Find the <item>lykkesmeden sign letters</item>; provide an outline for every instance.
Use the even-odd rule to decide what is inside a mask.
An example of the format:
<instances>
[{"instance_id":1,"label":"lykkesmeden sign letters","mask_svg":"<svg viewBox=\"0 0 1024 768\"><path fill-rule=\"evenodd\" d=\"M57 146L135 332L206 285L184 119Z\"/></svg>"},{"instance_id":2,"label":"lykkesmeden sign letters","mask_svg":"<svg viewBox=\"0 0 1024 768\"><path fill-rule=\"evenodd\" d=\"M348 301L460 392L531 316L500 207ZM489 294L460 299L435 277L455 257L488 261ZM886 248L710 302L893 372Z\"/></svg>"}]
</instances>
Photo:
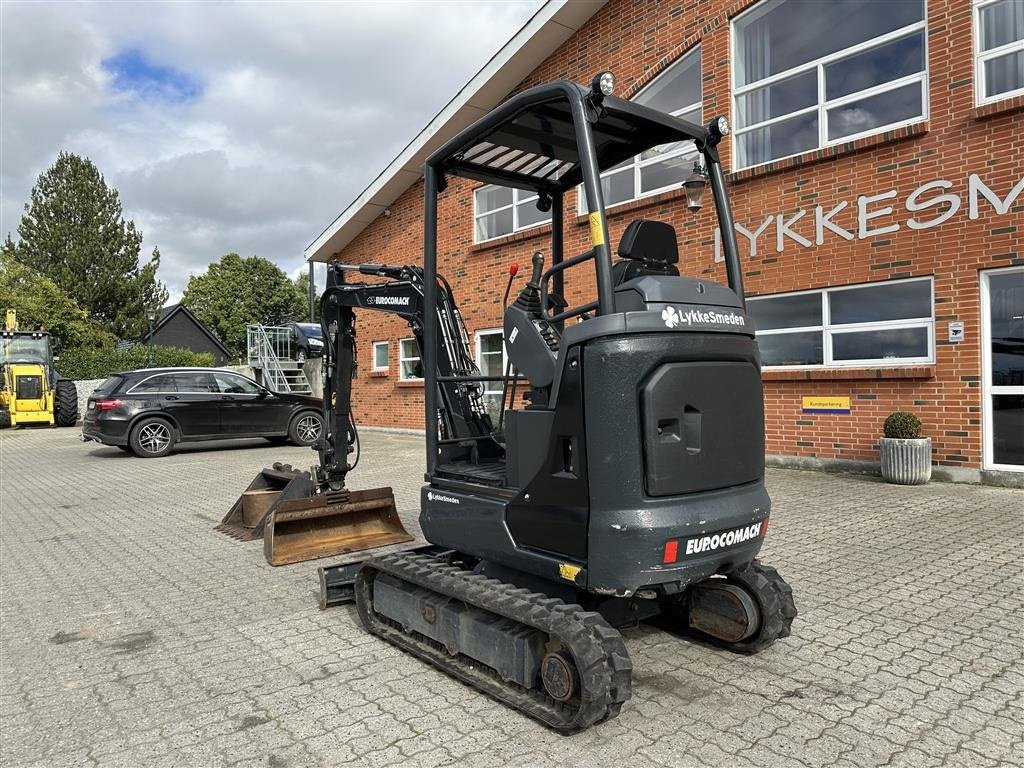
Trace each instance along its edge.
<instances>
[{"instance_id":1,"label":"lykkesmeden sign letters","mask_svg":"<svg viewBox=\"0 0 1024 768\"><path fill-rule=\"evenodd\" d=\"M773 247L776 252L782 253L789 243L805 248L822 245L827 238L838 237L848 241L869 239L892 234L902 229L923 230L942 225L958 214L964 206L963 189L957 190L953 182L939 179L923 184L914 190L897 206L898 191L894 189L876 194L858 196L854 202L844 200L830 208L820 205L810 209L800 209L794 213L768 215L752 229L737 222L734 229L749 246L749 258L756 258L758 251ZM1018 180L1003 198L976 174L970 174L967 179L966 199L968 219L980 218L983 205L990 206L997 216L1006 216L1024 189L1024 177ZM716 228L714 242L715 262L723 261L720 230ZM771 243L770 229L774 229L774 244Z\"/></svg>"}]
</instances>

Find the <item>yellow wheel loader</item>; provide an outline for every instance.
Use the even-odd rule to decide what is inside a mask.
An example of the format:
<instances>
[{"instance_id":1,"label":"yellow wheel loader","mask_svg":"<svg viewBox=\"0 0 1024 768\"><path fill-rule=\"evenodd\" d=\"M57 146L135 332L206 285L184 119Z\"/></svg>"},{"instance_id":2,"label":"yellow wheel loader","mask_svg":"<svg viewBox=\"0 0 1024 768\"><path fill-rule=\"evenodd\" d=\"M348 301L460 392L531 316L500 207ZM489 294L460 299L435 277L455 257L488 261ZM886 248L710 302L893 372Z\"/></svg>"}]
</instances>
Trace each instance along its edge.
<instances>
[{"instance_id":1,"label":"yellow wheel loader","mask_svg":"<svg viewBox=\"0 0 1024 768\"><path fill-rule=\"evenodd\" d=\"M50 335L43 330L31 331L18 331L16 311L8 308L0 338L0 427L40 424L63 426L74 426L78 416L77 390L73 381L61 378L54 368Z\"/></svg>"}]
</instances>

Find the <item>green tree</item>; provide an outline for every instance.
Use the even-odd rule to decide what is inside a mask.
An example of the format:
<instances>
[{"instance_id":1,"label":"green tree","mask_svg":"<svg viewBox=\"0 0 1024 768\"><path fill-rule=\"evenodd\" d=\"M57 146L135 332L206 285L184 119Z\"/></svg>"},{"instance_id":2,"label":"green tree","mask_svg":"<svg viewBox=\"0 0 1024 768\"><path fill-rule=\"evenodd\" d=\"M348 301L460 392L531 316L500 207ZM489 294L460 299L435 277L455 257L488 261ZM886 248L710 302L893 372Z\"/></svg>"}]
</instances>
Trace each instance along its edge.
<instances>
[{"instance_id":1,"label":"green tree","mask_svg":"<svg viewBox=\"0 0 1024 768\"><path fill-rule=\"evenodd\" d=\"M42 325L65 347L88 348L113 347L117 339L88 316L75 302L50 279L37 273L17 260L13 244L9 238L0 249L0 314L10 307L17 311L18 323L22 329L33 330Z\"/></svg>"},{"instance_id":2,"label":"green tree","mask_svg":"<svg viewBox=\"0 0 1024 768\"><path fill-rule=\"evenodd\" d=\"M121 338L136 338L146 330L148 310L158 310L167 301L167 291L155 277L161 257L155 248L149 261L141 266L139 259L142 237L131 220L124 220L117 190L109 187L91 160L63 151L53 165L39 176L18 228L20 239L15 250L19 261L49 278L95 320Z\"/></svg>"},{"instance_id":3,"label":"green tree","mask_svg":"<svg viewBox=\"0 0 1024 768\"><path fill-rule=\"evenodd\" d=\"M236 253L229 253L210 266L204 274L190 277L181 301L208 327L215 332L233 354L242 355L246 349L246 325L251 324L274 325L304 317L306 307L294 284L282 270L269 260L256 256L244 258Z\"/></svg>"},{"instance_id":4,"label":"green tree","mask_svg":"<svg viewBox=\"0 0 1024 768\"><path fill-rule=\"evenodd\" d=\"M295 279L294 284L299 298L304 308L302 316L302 320L309 320L309 313L308 309L309 299L309 276L308 271L304 271ZM313 307L314 311L313 322L319 321L320 317L320 305L319 307L320 296L319 292L315 294Z\"/></svg>"}]
</instances>

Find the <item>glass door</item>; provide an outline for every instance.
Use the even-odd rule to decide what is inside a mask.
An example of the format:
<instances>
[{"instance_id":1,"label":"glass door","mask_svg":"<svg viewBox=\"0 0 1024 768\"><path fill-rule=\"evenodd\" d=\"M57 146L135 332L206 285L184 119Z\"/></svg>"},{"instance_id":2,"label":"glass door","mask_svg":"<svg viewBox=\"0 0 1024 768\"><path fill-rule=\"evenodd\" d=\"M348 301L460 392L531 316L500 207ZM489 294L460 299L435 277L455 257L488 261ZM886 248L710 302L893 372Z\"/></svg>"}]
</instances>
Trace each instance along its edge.
<instances>
[{"instance_id":1,"label":"glass door","mask_svg":"<svg viewBox=\"0 0 1024 768\"><path fill-rule=\"evenodd\" d=\"M982 272L981 279L982 350L984 411L984 445L983 464L986 469L1024 471L1024 266Z\"/></svg>"}]
</instances>

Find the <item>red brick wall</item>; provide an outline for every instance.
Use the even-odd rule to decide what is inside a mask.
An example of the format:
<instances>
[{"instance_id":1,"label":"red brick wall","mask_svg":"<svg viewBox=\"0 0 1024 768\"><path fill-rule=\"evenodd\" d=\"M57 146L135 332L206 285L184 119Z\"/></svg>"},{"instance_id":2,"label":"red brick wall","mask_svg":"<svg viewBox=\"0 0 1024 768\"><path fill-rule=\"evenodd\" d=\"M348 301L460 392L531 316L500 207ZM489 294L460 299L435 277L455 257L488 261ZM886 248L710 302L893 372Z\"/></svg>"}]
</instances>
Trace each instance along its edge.
<instances>
[{"instance_id":1,"label":"red brick wall","mask_svg":"<svg viewBox=\"0 0 1024 768\"><path fill-rule=\"evenodd\" d=\"M981 458L979 270L1022 263L1023 194L1002 217L981 197L977 219L968 218L967 178L972 172L1003 199L1024 174L1024 122L1021 98L996 112L974 109L970 0L928 0L928 22L930 119L925 123L731 176L731 195L736 221L753 230L769 215L805 213L792 229L814 241L814 205L827 211L844 200L849 204L833 221L856 233L858 196L897 191L894 200L872 203L872 212L890 204L895 211L870 221L871 228L900 224L895 233L849 241L826 233L823 243L807 249L786 238L782 252L776 251L776 222L758 239L757 256L751 259L746 237L739 237L747 294L762 294L878 281L897 277L934 276L936 303L936 364L912 369L765 372L768 453L875 461L882 421L892 410L909 409L920 414L938 463L978 468ZM751 2L640 2L612 0L519 87L564 77L587 83L597 70L613 69L620 93L630 96L699 41L702 45L705 117L729 113L729 18ZM454 178L439 203L439 270L451 280L470 332L501 326L501 299L510 262L527 266L533 250L549 251L550 226L479 245L473 243L472 190L480 184ZM359 317L360 353L364 362L355 388L356 416L364 424L423 428L422 387L398 383L398 339L409 335L403 322L371 312ZM715 262L711 205L695 217L687 211L680 191L611 208L608 221L613 244L631 220L642 217L670 221L680 234L682 273L725 280L723 265ZM347 262L422 263L422 184L418 182L390 207L391 215L374 221L339 256ZM961 209L941 226L915 231L905 225L911 217L928 222L944 210L935 206L914 215L904 201L918 186L939 179L951 181ZM565 239L567 257L589 249L588 232L571 193L567 199ZM808 395L850 396L853 410L849 415L803 414L800 399ZM390 374L370 375L371 342L392 339ZM593 282L592 273L581 269L569 298L583 300ZM958 344L946 344L947 323L954 320L965 322L965 340ZM722 144L725 167L731 168L731 141Z\"/></svg>"}]
</instances>

